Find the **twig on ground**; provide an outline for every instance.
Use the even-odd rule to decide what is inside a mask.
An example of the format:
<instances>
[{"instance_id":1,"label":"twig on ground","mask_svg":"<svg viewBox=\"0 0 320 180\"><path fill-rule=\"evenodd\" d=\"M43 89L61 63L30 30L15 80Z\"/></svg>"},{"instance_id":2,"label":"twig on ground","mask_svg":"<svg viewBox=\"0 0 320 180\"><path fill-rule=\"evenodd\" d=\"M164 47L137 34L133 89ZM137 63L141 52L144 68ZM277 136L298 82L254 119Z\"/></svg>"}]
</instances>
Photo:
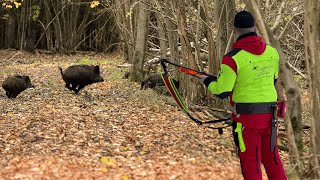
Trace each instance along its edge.
<instances>
[{"instance_id":1,"label":"twig on ground","mask_svg":"<svg viewBox=\"0 0 320 180\"><path fill-rule=\"evenodd\" d=\"M21 51L20 51L16 53L7 61L11 61L16 55L21 54Z\"/></svg>"}]
</instances>

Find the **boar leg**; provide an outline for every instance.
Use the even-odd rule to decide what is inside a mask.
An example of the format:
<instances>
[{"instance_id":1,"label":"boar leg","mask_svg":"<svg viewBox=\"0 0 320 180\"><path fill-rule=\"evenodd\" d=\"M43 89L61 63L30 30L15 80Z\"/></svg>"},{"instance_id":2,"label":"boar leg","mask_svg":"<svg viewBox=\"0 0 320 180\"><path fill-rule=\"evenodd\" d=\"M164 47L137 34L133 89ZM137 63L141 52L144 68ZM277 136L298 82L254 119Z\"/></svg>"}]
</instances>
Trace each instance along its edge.
<instances>
[{"instance_id":1,"label":"boar leg","mask_svg":"<svg viewBox=\"0 0 320 180\"><path fill-rule=\"evenodd\" d=\"M146 88L146 89L149 88L154 89L154 88L156 85L151 82L148 82Z\"/></svg>"},{"instance_id":2,"label":"boar leg","mask_svg":"<svg viewBox=\"0 0 320 180\"><path fill-rule=\"evenodd\" d=\"M70 86L70 83L66 83L65 87L72 91L73 90Z\"/></svg>"},{"instance_id":3,"label":"boar leg","mask_svg":"<svg viewBox=\"0 0 320 180\"><path fill-rule=\"evenodd\" d=\"M78 89L77 87L78 91L79 91L85 87L87 85L85 84L79 84Z\"/></svg>"},{"instance_id":4,"label":"boar leg","mask_svg":"<svg viewBox=\"0 0 320 180\"><path fill-rule=\"evenodd\" d=\"M78 85L77 84L75 85L76 84L66 83L65 87L72 91L75 91L73 92L78 93L78 90L76 88ZM71 86L70 87L70 85L71 85Z\"/></svg>"},{"instance_id":5,"label":"boar leg","mask_svg":"<svg viewBox=\"0 0 320 180\"><path fill-rule=\"evenodd\" d=\"M150 82L149 84L149 88L154 89L157 85L157 83L154 84Z\"/></svg>"},{"instance_id":6,"label":"boar leg","mask_svg":"<svg viewBox=\"0 0 320 180\"><path fill-rule=\"evenodd\" d=\"M14 92L11 93L11 97L9 98L16 98L19 93L19 92L14 91Z\"/></svg>"},{"instance_id":7,"label":"boar leg","mask_svg":"<svg viewBox=\"0 0 320 180\"><path fill-rule=\"evenodd\" d=\"M7 90L6 93L6 95L9 99L11 95L10 94Z\"/></svg>"},{"instance_id":8,"label":"boar leg","mask_svg":"<svg viewBox=\"0 0 320 180\"><path fill-rule=\"evenodd\" d=\"M71 90L72 89L77 95L79 91L77 88L79 84L71 84L72 86Z\"/></svg>"},{"instance_id":9,"label":"boar leg","mask_svg":"<svg viewBox=\"0 0 320 180\"><path fill-rule=\"evenodd\" d=\"M143 90L144 86L144 80L141 84L141 86L140 90Z\"/></svg>"}]
</instances>

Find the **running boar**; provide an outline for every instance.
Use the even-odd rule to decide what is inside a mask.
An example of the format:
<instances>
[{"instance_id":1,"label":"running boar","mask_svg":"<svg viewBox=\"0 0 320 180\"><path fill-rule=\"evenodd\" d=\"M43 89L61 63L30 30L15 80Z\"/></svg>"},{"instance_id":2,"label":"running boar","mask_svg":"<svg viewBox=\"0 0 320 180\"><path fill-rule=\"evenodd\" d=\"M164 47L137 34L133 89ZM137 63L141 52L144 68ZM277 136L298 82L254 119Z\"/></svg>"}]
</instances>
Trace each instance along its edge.
<instances>
[{"instance_id":1,"label":"running boar","mask_svg":"<svg viewBox=\"0 0 320 180\"><path fill-rule=\"evenodd\" d=\"M165 85L160 74L155 73L151 73L147 75L146 75L143 82L142 81L140 90L149 88L153 89L157 86L165 86ZM179 88L179 81L178 81L174 79L173 80L173 81L176 87Z\"/></svg>"},{"instance_id":2,"label":"running boar","mask_svg":"<svg viewBox=\"0 0 320 180\"><path fill-rule=\"evenodd\" d=\"M10 98L16 98L19 93L20 95L20 93L28 88L34 87L31 83L29 76L23 76L17 75L15 76L10 76L5 79L2 85L2 87L6 92L7 97Z\"/></svg>"},{"instance_id":3,"label":"running boar","mask_svg":"<svg viewBox=\"0 0 320 180\"><path fill-rule=\"evenodd\" d=\"M63 71L61 67L58 67L61 73L63 79L66 84L65 87L77 93L86 86L90 84L101 82L105 81L104 80L100 75L100 69L98 65L97 66L85 65L74 65L69 67L64 70Z\"/></svg>"}]
</instances>

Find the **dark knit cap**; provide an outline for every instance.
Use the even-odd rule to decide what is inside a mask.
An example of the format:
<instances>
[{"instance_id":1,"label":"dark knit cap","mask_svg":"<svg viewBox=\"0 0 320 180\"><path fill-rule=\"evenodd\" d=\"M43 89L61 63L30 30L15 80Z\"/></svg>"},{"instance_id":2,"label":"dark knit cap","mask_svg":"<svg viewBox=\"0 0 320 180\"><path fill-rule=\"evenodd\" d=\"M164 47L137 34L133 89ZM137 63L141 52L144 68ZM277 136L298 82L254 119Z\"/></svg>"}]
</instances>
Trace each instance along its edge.
<instances>
[{"instance_id":1,"label":"dark knit cap","mask_svg":"<svg viewBox=\"0 0 320 180\"><path fill-rule=\"evenodd\" d=\"M238 28L247 28L254 27L254 19L251 13L247 11L244 10L239 12L235 15L234 22L234 26Z\"/></svg>"}]
</instances>

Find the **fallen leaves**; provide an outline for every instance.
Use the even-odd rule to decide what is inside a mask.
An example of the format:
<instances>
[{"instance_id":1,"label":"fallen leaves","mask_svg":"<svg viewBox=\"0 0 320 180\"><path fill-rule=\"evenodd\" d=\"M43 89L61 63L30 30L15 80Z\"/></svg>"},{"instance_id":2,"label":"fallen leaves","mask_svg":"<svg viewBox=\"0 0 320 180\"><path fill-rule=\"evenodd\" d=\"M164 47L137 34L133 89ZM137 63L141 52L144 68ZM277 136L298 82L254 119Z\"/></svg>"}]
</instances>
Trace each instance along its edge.
<instances>
[{"instance_id":1,"label":"fallen leaves","mask_svg":"<svg viewBox=\"0 0 320 180\"><path fill-rule=\"evenodd\" d=\"M116 68L116 63L108 61L115 61L101 55L89 57L101 63L102 75L107 81L85 87L77 96L65 88L57 67L58 64L65 67L80 61L81 56L55 56L31 55L22 53L16 56L18 60L24 63L12 65L6 60L7 54L0 60L3 64L0 75L0 83L8 74L17 73L29 74L36 87L23 92L14 100L8 99L4 96L4 92L0 90L0 157L0 179L107 179L120 179L124 180L133 179L238 179L242 178L239 162L235 153L230 128L220 135L215 131L200 127L193 123L177 108L167 102L173 99L160 95L149 89L140 92L138 83L132 83L115 76L121 70ZM32 64L37 59L42 63Z\"/></svg>"},{"instance_id":2,"label":"fallen leaves","mask_svg":"<svg viewBox=\"0 0 320 180\"><path fill-rule=\"evenodd\" d=\"M100 158L100 161L104 164L108 166L114 166L116 163L117 162L113 159L109 157L105 156L104 156Z\"/></svg>"}]
</instances>

